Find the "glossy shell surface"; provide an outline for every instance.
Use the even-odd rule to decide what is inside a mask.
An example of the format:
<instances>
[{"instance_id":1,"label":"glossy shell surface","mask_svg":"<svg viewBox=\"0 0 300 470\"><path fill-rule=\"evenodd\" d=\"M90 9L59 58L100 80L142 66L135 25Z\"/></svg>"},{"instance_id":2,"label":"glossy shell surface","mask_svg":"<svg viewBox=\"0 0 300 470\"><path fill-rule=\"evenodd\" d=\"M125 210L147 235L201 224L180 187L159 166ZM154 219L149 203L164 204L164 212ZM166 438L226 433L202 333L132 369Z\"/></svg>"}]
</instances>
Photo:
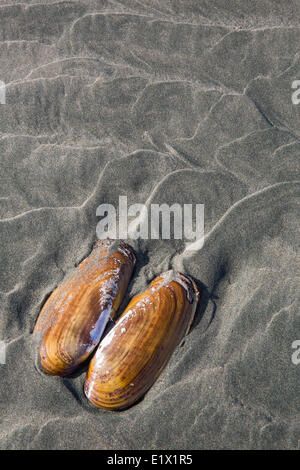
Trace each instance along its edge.
<instances>
[{"instance_id":1,"label":"glossy shell surface","mask_svg":"<svg viewBox=\"0 0 300 470\"><path fill-rule=\"evenodd\" d=\"M41 335L40 357L41 367L47 374L64 376L69 374L90 355L99 342L109 318L114 318L123 298L132 274L135 263L135 256L131 247L125 243L108 240L104 240L97 243L89 257L80 264L69 278L53 292L43 307L35 326L34 333Z\"/></svg>"},{"instance_id":2,"label":"glossy shell surface","mask_svg":"<svg viewBox=\"0 0 300 470\"><path fill-rule=\"evenodd\" d=\"M186 275L172 271L168 271L155 279L144 293L133 298L113 328L101 342L90 364L84 387L87 398L96 406L112 410L127 408L141 398L155 381L167 363L175 348L179 344L191 325L199 298L199 293L193 280Z\"/></svg>"}]
</instances>

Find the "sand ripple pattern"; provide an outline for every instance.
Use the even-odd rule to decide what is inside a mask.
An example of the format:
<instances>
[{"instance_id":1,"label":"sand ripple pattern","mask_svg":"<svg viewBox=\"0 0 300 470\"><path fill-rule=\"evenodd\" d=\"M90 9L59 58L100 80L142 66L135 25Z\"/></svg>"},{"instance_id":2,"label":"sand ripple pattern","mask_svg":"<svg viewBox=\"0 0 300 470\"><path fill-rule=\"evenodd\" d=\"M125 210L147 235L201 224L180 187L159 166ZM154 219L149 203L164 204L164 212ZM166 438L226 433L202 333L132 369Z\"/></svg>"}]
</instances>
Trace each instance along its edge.
<instances>
[{"instance_id":1,"label":"sand ripple pattern","mask_svg":"<svg viewBox=\"0 0 300 470\"><path fill-rule=\"evenodd\" d=\"M292 342L300 338L299 300L300 138L300 107L291 105L291 82L299 78L300 2L276 1L190 0L31 0L9 0L0 9L0 79L6 83L6 105L0 105L0 225L1 245L0 294L1 303L0 336L7 344L7 364L0 366L0 388L1 406L0 447L11 449L155 449L236 448L241 449L300 448L300 413L299 382L300 366L291 364ZM182 347L177 349L163 374L141 403L119 415L92 409L83 396L84 373L70 380L42 377L34 367L34 347L31 334L36 317L46 297L89 252L95 236L97 206L102 203L118 204L118 195L127 195L129 203L205 203L205 246L198 252L186 252L182 241L141 241L137 247L143 254L127 298L143 290L154 276L171 267L182 269L202 282L204 299L193 329Z\"/></svg>"}]
</instances>

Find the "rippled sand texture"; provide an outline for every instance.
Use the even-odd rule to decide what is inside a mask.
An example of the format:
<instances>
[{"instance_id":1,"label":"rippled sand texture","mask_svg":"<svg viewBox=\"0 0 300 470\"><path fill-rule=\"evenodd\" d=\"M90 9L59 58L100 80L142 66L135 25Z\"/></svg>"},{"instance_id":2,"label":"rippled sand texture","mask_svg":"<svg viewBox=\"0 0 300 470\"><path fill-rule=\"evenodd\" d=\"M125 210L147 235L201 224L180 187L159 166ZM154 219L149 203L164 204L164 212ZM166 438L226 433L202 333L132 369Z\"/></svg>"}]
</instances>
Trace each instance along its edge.
<instances>
[{"instance_id":1,"label":"rippled sand texture","mask_svg":"<svg viewBox=\"0 0 300 470\"><path fill-rule=\"evenodd\" d=\"M0 366L0 394L1 406L0 447L11 449L94 449L300 448L300 365L292 364L292 342L300 338L299 295L300 106L291 105L292 81L300 78L300 2L245 0L134 0L36 1L9 0L0 9L0 77L7 85L6 105L0 104L1 298L0 336L7 344L7 363ZM48 295L90 251L97 225L96 208L101 203L118 204L119 195L128 195L128 203L205 203L205 246L198 252L185 252L182 241L143 241L134 245L138 252L138 266L126 300L144 289L155 275L171 267L183 270L202 283L204 295L194 326L182 347L177 348L163 374L142 401L127 411L116 413L93 409L83 395L84 372L68 380L41 375L35 368L35 350L31 333L39 311Z\"/></svg>"}]
</instances>

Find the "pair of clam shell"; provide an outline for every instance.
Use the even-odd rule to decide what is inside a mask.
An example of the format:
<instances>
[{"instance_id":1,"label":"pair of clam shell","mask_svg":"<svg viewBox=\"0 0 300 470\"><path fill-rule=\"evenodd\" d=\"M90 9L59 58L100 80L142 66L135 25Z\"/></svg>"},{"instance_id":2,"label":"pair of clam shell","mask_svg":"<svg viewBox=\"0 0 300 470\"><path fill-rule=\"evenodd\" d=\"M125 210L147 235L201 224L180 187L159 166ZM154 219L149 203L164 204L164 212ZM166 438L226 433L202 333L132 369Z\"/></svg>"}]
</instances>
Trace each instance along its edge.
<instances>
[{"instance_id":1,"label":"pair of clam shell","mask_svg":"<svg viewBox=\"0 0 300 470\"><path fill-rule=\"evenodd\" d=\"M41 335L40 356L41 367L47 374L65 376L70 374L98 348L90 363L84 386L85 395L95 405L102 408L113 410L126 408L138 401L153 384L167 363L174 350L187 332L192 322L199 297L199 293L193 280L186 275L171 270L162 274L152 281L148 289L143 293L133 298L114 326L100 343L107 321L115 318L128 286L136 260L133 249L123 242L113 242L109 240L104 240L96 244L90 256L83 261L69 278L53 292L40 312L34 331Z\"/></svg>"}]
</instances>

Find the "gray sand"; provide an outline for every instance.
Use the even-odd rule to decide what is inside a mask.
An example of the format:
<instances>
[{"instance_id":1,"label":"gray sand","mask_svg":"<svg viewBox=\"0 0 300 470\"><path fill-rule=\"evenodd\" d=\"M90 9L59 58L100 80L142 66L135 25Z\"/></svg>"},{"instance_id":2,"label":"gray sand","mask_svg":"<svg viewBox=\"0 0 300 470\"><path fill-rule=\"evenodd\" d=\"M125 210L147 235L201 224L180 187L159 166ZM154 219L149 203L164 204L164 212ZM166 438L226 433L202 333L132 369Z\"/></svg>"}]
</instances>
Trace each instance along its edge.
<instances>
[{"instance_id":1,"label":"gray sand","mask_svg":"<svg viewBox=\"0 0 300 470\"><path fill-rule=\"evenodd\" d=\"M299 295L300 105L291 105L292 82L300 78L300 1L266 0L118 0L38 1L7 0L0 8L0 79L6 83L6 104L0 104L1 298L0 338L6 342L6 364L0 364L0 448L9 449L300 449L300 365L292 364L292 342L300 339ZM96 237L96 207L102 203L118 204L119 195L127 195L129 203L205 203L205 246L198 252L186 252L181 241L142 240L134 243L139 261L125 301L143 290L154 276L169 268L179 269L193 276L202 288L202 301L190 334L176 351L155 385L137 405L120 413L97 410L83 396L84 369L74 377L66 379L47 377L35 369L36 349L31 331L45 299L89 252Z\"/></svg>"}]
</instances>

